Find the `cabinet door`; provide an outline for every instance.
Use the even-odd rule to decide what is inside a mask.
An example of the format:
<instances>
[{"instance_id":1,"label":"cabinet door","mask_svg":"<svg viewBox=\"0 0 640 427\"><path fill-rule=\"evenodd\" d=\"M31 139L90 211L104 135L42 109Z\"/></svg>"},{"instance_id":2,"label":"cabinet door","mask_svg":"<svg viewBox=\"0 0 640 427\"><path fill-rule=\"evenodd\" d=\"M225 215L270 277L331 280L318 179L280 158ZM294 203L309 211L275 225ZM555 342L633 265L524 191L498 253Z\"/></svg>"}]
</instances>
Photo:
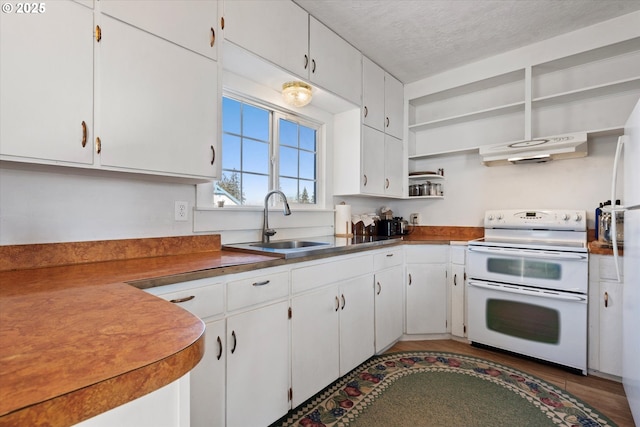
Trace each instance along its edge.
<instances>
[{"instance_id":1,"label":"cabinet door","mask_svg":"<svg viewBox=\"0 0 640 427\"><path fill-rule=\"evenodd\" d=\"M225 427L225 363L226 359L225 344L225 320L206 322L205 341L205 353L201 361L191 372L191 427Z\"/></svg>"},{"instance_id":2,"label":"cabinet door","mask_svg":"<svg viewBox=\"0 0 640 427\"><path fill-rule=\"evenodd\" d=\"M344 375L374 354L374 295L372 287L372 275L367 275L344 282L340 286L340 376Z\"/></svg>"},{"instance_id":3,"label":"cabinet door","mask_svg":"<svg viewBox=\"0 0 640 427\"><path fill-rule=\"evenodd\" d=\"M309 49L311 60L310 81L352 102L357 105L361 105L362 97L362 54L356 49L328 28L311 16L309 22Z\"/></svg>"},{"instance_id":4,"label":"cabinet door","mask_svg":"<svg viewBox=\"0 0 640 427\"><path fill-rule=\"evenodd\" d=\"M339 311L340 303L337 286L333 285L322 289L318 291L295 297L291 300L292 314L292 382L293 398L292 405L295 407L332 382L339 376Z\"/></svg>"},{"instance_id":5,"label":"cabinet door","mask_svg":"<svg viewBox=\"0 0 640 427\"><path fill-rule=\"evenodd\" d=\"M384 87L385 73L383 69L366 57L363 57L363 82L362 123L380 131L384 131L385 115L385 91Z\"/></svg>"},{"instance_id":6,"label":"cabinet door","mask_svg":"<svg viewBox=\"0 0 640 427\"><path fill-rule=\"evenodd\" d=\"M18 156L24 161L43 162L51 161L78 164L93 164L93 152L91 140L93 129L93 10L69 1L44 2L46 13L32 14L0 13L0 119L0 156L4 159L11 160Z\"/></svg>"},{"instance_id":7,"label":"cabinet door","mask_svg":"<svg viewBox=\"0 0 640 427\"><path fill-rule=\"evenodd\" d=\"M407 266L406 309L406 334L447 333L447 319L446 266L442 264L411 264Z\"/></svg>"},{"instance_id":8,"label":"cabinet door","mask_svg":"<svg viewBox=\"0 0 640 427\"><path fill-rule=\"evenodd\" d=\"M465 299L464 294L465 284L465 273L464 265L453 264L451 267L452 282L451 301L451 332L453 336L464 337L466 334L465 305L464 303Z\"/></svg>"},{"instance_id":9,"label":"cabinet door","mask_svg":"<svg viewBox=\"0 0 640 427\"><path fill-rule=\"evenodd\" d=\"M136 170L159 174L198 177L214 177L214 162L217 140L217 67L216 62L123 23L105 16L102 21L102 32L99 86L100 96L99 111L102 146L101 161L102 166Z\"/></svg>"},{"instance_id":10,"label":"cabinet door","mask_svg":"<svg viewBox=\"0 0 640 427\"><path fill-rule=\"evenodd\" d=\"M622 308L623 284L615 282L600 282L600 332L599 336L600 340L599 371L618 376L622 376Z\"/></svg>"},{"instance_id":11,"label":"cabinet door","mask_svg":"<svg viewBox=\"0 0 640 427\"><path fill-rule=\"evenodd\" d=\"M288 396L289 388L289 354L288 303L285 301L227 318L227 427L265 426L270 424L286 414L289 408Z\"/></svg>"},{"instance_id":12,"label":"cabinet door","mask_svg":"<svg viewBox=\"0 0 640 427\"><path fill-rule=\"evenodd\" d=\"M363 175L361 178L361 192L365 194L380 195L384 194L385 178L385 147L384 134L367 126L362 126L362 141L361 145L362 149L362 167Z\"/></svg>"},{"instance_id":13,"label":"cabinet door","mask_svg":"<svg viewBox=\"0 0 640 427\"><path fill-rule=\"evenodd\" d=\"M235 0L224 0L224 14L225 26L223 31L225 39L307 80L309 73L310 59L308 55L309 21L308 13L291 1Z\"/></svg>"},{"instance_id":14,"label":"cabinet door","mask_svg":"<svg viewBox=\"0 0 640 427\"><path fill-rule=\"evenodd\" d=\"M375 273L375 349L377 353L385 349L401 337L403 330L402 308L403 304L402 298L403 280L403 271L402 266L399 266Z\"/></svg>"},{"instance_id":15,"label":"cabinet door","mask_svg":"<svg viewBox=\"0 0 640 427\"><path fill-rule=\"evenodd\" d=\"M402 83L389 74L385 73L384 83L385 101L385 118L384 122L385 128L385 132L397 138L402 139L403 137L404 119L404 88Z\"/></svg>"},{"instance_id":16,"label":"cabinet door","mask_svg":"<svg viewBox=\"0 0 640 427\"><path fill-rule=\"evenodd\" d=\"M163 0L151 4L145 0L101 0L101 12L158 36L213 59L217 57L217 0Z\"/></svg>"},{"instance_id":17,"label":"cabinet door","mask_svg":"<svg viewBox=\"0 0 640 427\"><path fill-rule=\"evenodd\" d=\"M386 196L394 196L401 197L403 194L404 178L403 169L403 160L404 156L403 147L403 142L389 135L385 135L385 166L384 164L385 176L384 191Z\"/></svg>"}]
</instances>

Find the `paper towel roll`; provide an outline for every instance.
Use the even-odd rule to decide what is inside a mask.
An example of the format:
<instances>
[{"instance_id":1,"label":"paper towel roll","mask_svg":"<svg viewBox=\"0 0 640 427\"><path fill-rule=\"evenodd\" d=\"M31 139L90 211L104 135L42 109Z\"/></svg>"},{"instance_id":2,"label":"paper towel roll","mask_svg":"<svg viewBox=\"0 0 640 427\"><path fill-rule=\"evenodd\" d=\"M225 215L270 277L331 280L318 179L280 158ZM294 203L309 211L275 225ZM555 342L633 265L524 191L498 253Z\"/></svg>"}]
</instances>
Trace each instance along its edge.
<instances>
[{"instance_id":1,"label":"paper towel roll","mask_svg":"<svg viewBox=\"0 0 640 427\"><path fill-rule=\"evenodd\" d=\"M335 235L341 237L352 237L351 205L341 204L335 206Z\"/></svg>"}]
</instances>

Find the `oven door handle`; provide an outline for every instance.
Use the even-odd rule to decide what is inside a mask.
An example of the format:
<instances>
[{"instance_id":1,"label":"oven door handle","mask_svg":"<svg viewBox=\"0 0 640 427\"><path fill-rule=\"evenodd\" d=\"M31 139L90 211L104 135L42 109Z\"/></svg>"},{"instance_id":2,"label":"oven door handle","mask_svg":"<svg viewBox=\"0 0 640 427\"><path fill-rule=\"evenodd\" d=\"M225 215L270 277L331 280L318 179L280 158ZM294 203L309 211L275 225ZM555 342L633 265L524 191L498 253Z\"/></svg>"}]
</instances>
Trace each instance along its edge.
<instances>
[{"instance_id":1,"label":"oven door handle","mask_svg":"<svg viewBox=\"0 0 640 427\"><path fill-rule=\"evenodd\" d=\"M508 256L520 256L534 258L560 260L586 260L588 255L573 253L559 253L546 251L542 251L522 249L515 249L491 247L469 247L468 250L473 252L497 254Z\"/></svg>"},{"instance_id":2,"label":"oven door handle","mask_svg":"<svg viewBox=\"0 0 640 427\"><path fill-rule=\"evenodd\" d=\"M472 281L468 281L468 285L474 287L509 293L553 299L565 301L582 302L586 302L586 296L562 293L546 290L530 290L514 286L508 286L500 284L496 284L487 282Z\"/></svg>"}]
</instances>

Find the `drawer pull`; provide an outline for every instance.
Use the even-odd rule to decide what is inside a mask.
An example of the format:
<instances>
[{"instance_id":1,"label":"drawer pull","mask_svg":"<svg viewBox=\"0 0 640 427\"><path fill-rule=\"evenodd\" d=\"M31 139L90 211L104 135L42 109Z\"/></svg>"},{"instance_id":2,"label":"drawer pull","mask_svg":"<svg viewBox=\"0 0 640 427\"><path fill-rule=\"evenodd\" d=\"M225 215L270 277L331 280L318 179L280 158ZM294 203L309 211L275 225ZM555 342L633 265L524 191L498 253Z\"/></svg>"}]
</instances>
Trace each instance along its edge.
<instances>
[{"instance_id":1,"label":"drawer pull","mask_svg":"<svg viewBox=\"0 0 640 427\"><path fill-rule=\"evenodd\" d=\"M223 348L222 343L220 336L217 337L217 342L219 347L219 351L217 355L217 360L220 360L223 352Z\"/></svg>"},{"instance_id":2,"label":"drawer pull","mask_svg":"<svg viewBox=\"0 0 640 427\"><path fill-rule=\"evenodd\" d=\"M412 276L411 274L407 275L409 276L409 280L408 285L412 285Z\"/></svg>"},{"instance_id":3,"label":"drawer pull","mask_svg":"<svg viewBox=\"0 0 640 427\"><path fill-rule=\"evenodd\" d=\"M364 117L366 118L368 115L368 110L367 106L364 106Z\"/></svg>"},{"instance_id":4,"label":"drawer pull","mask_svg":"<svg viewBox=\"0 0 640 427\"><path fill-rule=\"evenodd\" d=\"M335 297L336 304L335 311L337 312L339 310L340 306L340 302L338 296Z\"/></svg>"},{"instance_id":5,"label":"drawer pull","mask_svg":"<svg viewBox=\"0 0 640 427\"><path fill-rule=\"evenodd\" d=\"M386 257L392 257L395 255L392 253L388 253L390 254L386 254Z\"/></svg>"},{"instance_id":6,"label":"drawer pull","mask_svg":"<svg viewBox=\"0 0 640 427\"><path fill-rule=\"evenodd\" d=\"M264 286L270 283L270 280L264 280L266 281L259 282L255 282L251 285L254 286Z\"/></svg>"},{"instance_id":7,"label":"drawer pull","mask_svg":"<svg viewBox=\"0 0 640 427\"><path fill-rule=\"evenodd\" d=\"M81 141L82 147L85 147L87 142L87 126L85 121L82 121L81 125L82 129L82 143Z\"/></svg>"},{"instance_id":8,"label":"drawer pull","mask_svg":"<svg viewBox=\"0 0 640 427\"><path fill-rule=\"evenodd\" d=\"M232 331L232 335L231 333L233 340L233 346L231 350L231 354L235 354L234 353L236 349L237 343L237 338L235 332L236 331Z\"/></svg>"},{"instance_id":9,"label":"drawer pull","mask_svg":"<svg viewBox=\"0 0 640 427\"><path fill-rule=\"evenodd\" d=\"M305 54L304 57L304 69L306 70L309 64L309 59L308 55Z\"/></svg>"},{"instance_id":10,"label":"drawer pull","mask_svg":"<svg viewBox=\"0 0 640 427\"><path fill-rule=\"evenodd\" d=\"M609 297L608 292L605 292L604 295L604 303L605 307L608 307L609 301Z\"/></svg>"},{"instance_id":11,"label":"drawer pull","mask_svg":"<svg viewBox=\"0 0 640 427\"><path fill-rule=\"evenodd\" d=\"M378 296L381 292L381 285L378 281L377 283L378 289L377 294Z\"/></svg>"},{"instance_id":12,"label":"drawer pull","mask_svg":"<svg viewBox=\"0 0 640 427\"><path fill-rule=\"evenodd\" d=\"M216 152L214 147L212 144L211 147L210 147L212 151L212 156L210 164L213 165L215 161L216 156Z\"/></svg>"},{"instance_id":13,"label":"drawer pull","mask_svg":"<svg viewBox=\"0 0 640 427\"><path fill-rule=\"evenodd\" d=\"M213 47L215 43L215 31L213 27L211 27L211 29L210 46Z\"/></svg>"},{"instance_id":14,"label":"drawer pull","mask_svg":"<svg viewBox=\"0 0 640 427\"><path fill-rule=\"evenodd\" d=\"M346 305L346 300L344 294L341 295L342 303L341 310L345 310L344 309Z\"/></svg>"},{"instance_id":15,"label":"drawer pull","mask_svg":"<svg viewBox=\"0 0 640 427\"><path fill-rule=\"evenodd\" d=\"M175 299L170 300L171 303L181 303L189 301L194 299L196 297L193 295L187 297Z\"/></svg>"},{"instance_id":16,"label":"drawer pull","mask_svg":"<svg viewBox=\"0 0 640 427\"><path fill-rule=\"evenodd\" d=\"M457 286L457 274L454 274L454 286Z\"/></svg>"}]
</instances>

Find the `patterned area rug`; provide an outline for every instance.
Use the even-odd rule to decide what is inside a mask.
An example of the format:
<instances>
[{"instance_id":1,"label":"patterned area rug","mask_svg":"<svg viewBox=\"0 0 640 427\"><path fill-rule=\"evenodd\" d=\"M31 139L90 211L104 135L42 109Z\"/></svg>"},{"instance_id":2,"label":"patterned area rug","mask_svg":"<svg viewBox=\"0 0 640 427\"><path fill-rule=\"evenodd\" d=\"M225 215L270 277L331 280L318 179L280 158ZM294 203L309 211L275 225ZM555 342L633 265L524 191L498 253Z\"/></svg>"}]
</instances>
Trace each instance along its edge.
<instances>
[{"instance_id":1,"label":"patterned area rug","mask_svg":"<svg viewBox=\"0 0 640 427\"><path fill-rule=\"evenodd\" d=\"M612 421L569 393L521 371L483 359L451 353L435 352L400 352L373 357L292 411L271 427L301 426L305 427L424 426L579 426L616 426Z\"/></svg>"}]
</instances>

